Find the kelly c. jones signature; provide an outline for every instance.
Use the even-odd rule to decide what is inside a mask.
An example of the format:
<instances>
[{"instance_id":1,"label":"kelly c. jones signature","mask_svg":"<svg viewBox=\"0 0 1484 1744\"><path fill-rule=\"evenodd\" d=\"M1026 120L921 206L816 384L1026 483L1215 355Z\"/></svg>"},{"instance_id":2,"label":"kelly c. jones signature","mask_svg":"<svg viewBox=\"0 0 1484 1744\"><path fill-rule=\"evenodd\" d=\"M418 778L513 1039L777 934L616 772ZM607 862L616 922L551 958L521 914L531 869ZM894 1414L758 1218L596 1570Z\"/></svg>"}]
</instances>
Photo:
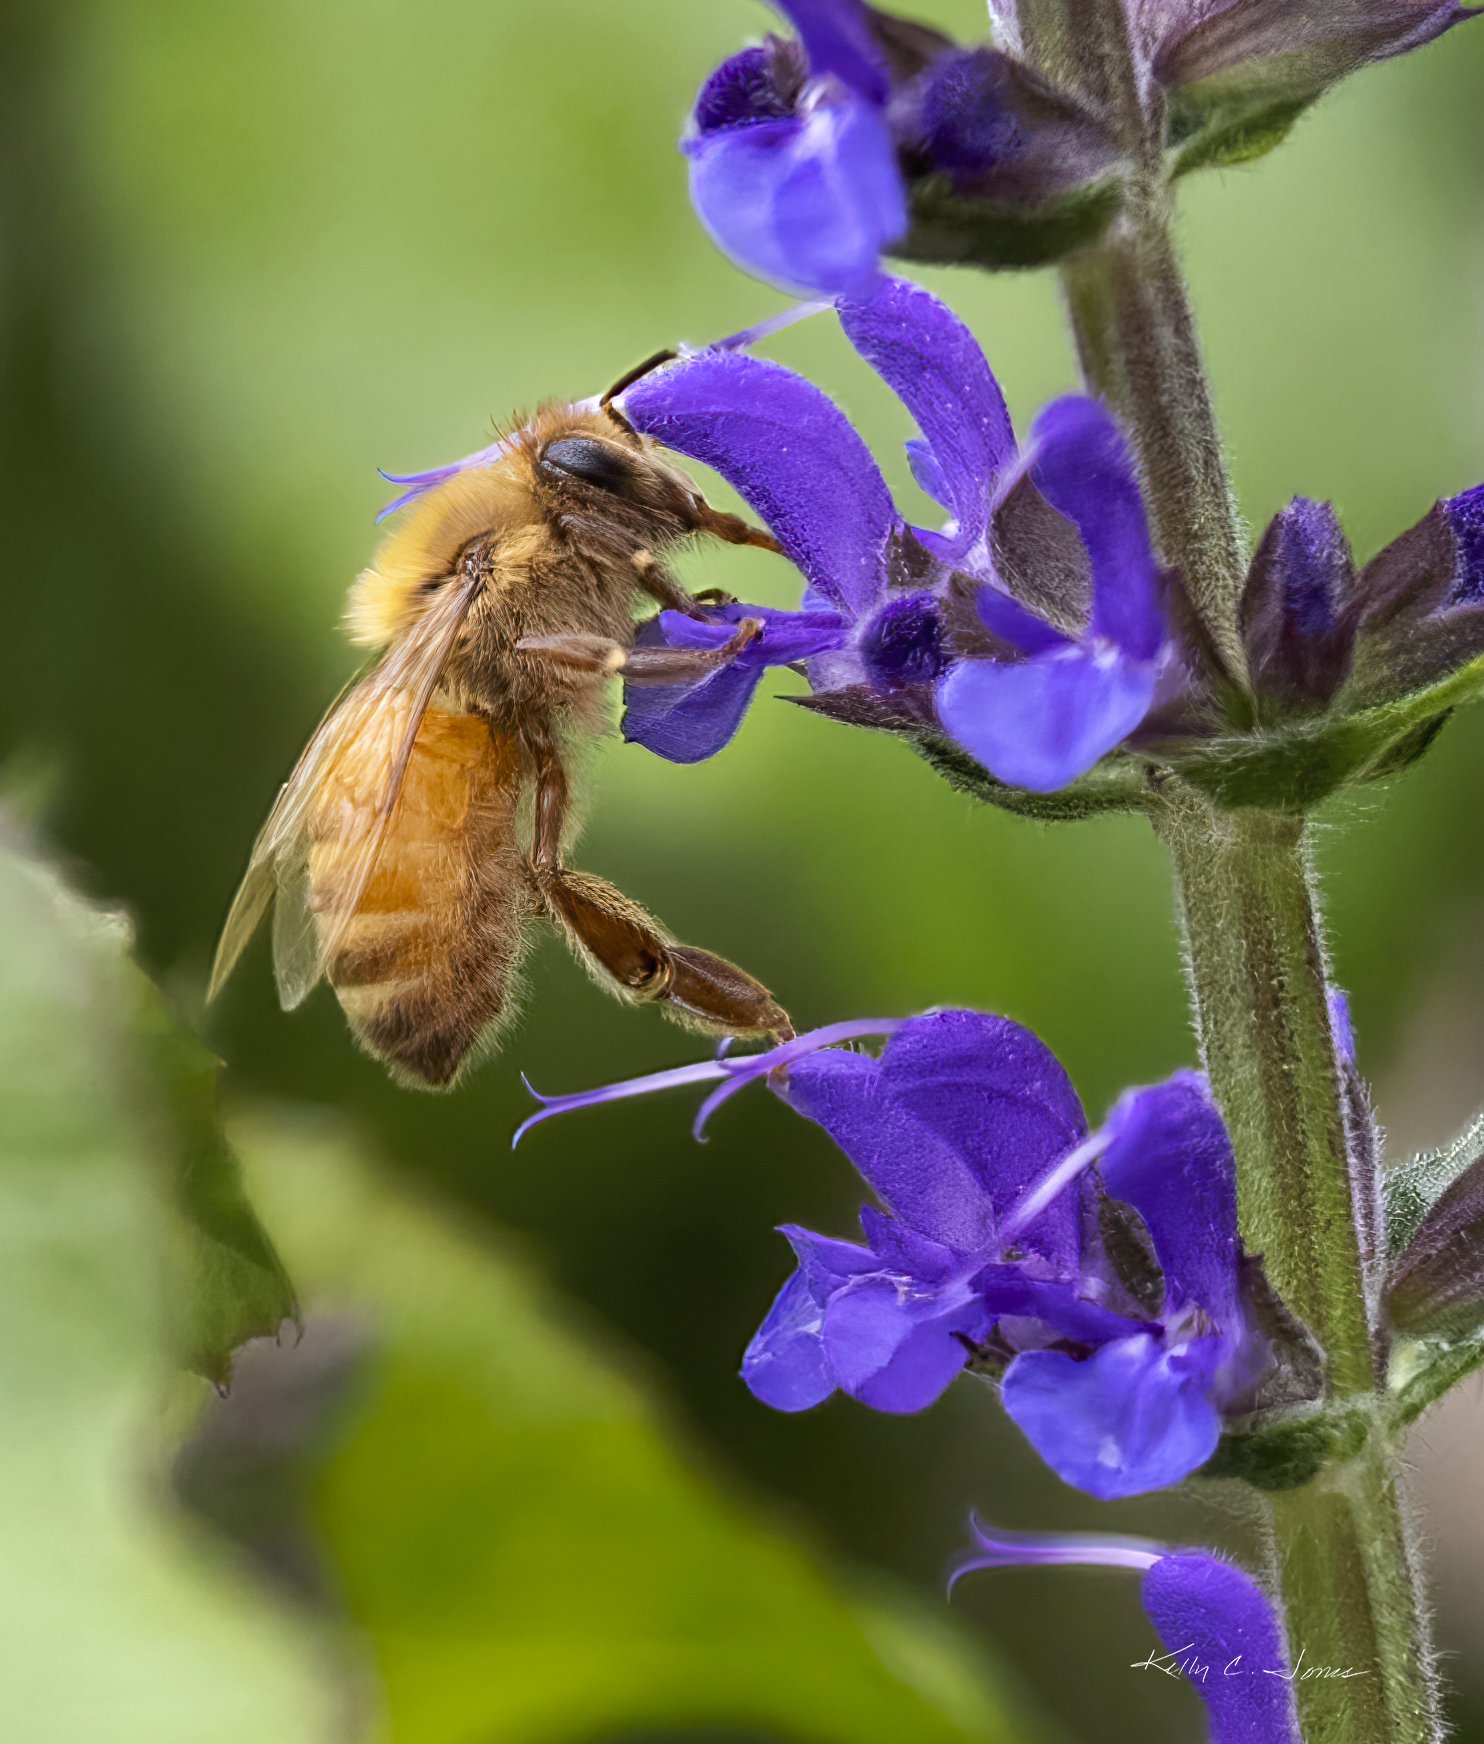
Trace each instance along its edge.
<instances>
[{"instance_id":1,"label":"kelly c. jones signature","mask_svg":"<svg viewBox=\"0 0 1484 1744\"><path fill-rule=\"evenodd\" d=\"M1281 1669L1248 1665L1242 1655L1237 1655L1220 1667L1201 1659L1191 1645L1163 1654L1152 1653L1144 1660L1133 1662L1130 1668L1139 1671L1151 1671L1179 1680L1207 1684L1217 1678L1231 1678L1264 1675L1290 1682L1355 1679L1370 1675L1366 1670L1305 1664L1306 1650L1301 1651L1291 1669Z\"/></svg>"}]
</instances>

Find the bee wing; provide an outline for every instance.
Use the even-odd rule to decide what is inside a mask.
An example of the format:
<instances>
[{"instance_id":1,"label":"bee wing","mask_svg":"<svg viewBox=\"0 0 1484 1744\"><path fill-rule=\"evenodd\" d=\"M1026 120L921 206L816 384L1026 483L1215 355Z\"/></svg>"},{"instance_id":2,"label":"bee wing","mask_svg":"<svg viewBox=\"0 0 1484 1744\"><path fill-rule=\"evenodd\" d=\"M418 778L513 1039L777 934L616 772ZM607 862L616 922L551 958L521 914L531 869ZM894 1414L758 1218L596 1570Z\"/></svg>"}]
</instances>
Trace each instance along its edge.
<instances>
[{"instance_id":1,"label":"bee wing","mask_svg":"<svg viewBox=\"0 0 1484 1744\"><path fill-rule=\"evenodd\" d=\"M485 583L476 575L446 583L410 632L334 704L308 743L255 841L246 872L225 923L212 968L207 1000L214 998L231 973L275 897L273 934L275 974L282 1006L290 1010L304 1000L332 960L376 870L400 794L417 734L471 606ZM308 819L319 787L352 748L363 758L371 751L374 799L358 811L329 898L310 908Z\"/></svg>"}]
</instances>

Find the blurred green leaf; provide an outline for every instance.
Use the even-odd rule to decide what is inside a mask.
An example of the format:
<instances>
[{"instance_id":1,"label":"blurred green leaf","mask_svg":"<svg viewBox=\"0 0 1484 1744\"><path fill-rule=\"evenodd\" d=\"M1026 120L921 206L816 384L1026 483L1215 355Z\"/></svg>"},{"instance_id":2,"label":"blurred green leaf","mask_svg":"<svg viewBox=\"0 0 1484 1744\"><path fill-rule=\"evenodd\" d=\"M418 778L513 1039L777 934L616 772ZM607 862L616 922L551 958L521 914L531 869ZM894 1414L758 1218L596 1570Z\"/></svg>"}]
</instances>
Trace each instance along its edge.
<instances>
[{"instance_id":1,"label":"blurred green leaf","mask_svg":"<svg viewBox=\"0 0 1484 1744\"><path fill-rule=\"evenodd\" d=\"M219 1385L228 1380L233 1351L252 1337L274 1335L285 1321L297 1321L299 1311L292 1284L244 1192L238 1163L221 1130L217 1107L218 1059L176 1020L156 987L130 966L138 1014L137 1034L144 1048L153 1088L157 1138L178 1216L167 1225L174 1299L170 1325L183 1363Z\"/></svg>"},{"instance_id":2,"label":"blurred green leaf","mask_svg":"<svg viewBox=\"0 0 1484 1744\"><path fill-rule=\"evenodd\" d=\"M367 1634L385 1694L390 1736L422 1743L613 1738L630 1729L684 1724L754 1727L766 1735L852 1744L1017 1739L1040 1736L953 1632L945 1605L936 1617L875 1589L848 1593L785 1536L681 1457L641 1387L599 1354L592 1331L563 1322L520 1266L327 1145L277 1126L248 1136L253 1185L314 1299L345 1306L368 1322L375 1347L357 1381L363 1405L313 1479L317 1531L348 1613Z\"/></svg>"},{"instance_id":3,"label":"blurred green leaf","mask_svg":"<svg viewBox=\"0 0 1484 1744\"><path fill-rule=\"evenodd\" d=\"M161 1263L170 1211L159 1177L156 1122L146 1106L159 1087L138 1078L138 988L122 925L85 908L50 874L0 839L0 1057L6 1061L6 1090L0 1104L0 1391L7 1430L0 1453L0 1637L5 1643L5 1730L28 1744L254 1744L325 1740L335 1735L311 1640L175 1515L149 1474L172 1371ZM235 1240L246 1208L211 1191L228 1241Z\"/></svg>"}]
</instances>

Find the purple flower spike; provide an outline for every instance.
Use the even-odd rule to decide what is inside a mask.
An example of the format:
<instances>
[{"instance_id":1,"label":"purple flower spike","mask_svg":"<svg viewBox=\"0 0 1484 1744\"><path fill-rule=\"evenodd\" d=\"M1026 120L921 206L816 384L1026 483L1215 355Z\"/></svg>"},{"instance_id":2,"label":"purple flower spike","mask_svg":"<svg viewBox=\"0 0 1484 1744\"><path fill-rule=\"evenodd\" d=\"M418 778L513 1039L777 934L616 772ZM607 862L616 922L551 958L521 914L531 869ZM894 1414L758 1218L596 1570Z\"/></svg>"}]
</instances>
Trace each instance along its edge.
<instances>
[{"instance_id":1,"label":"purple flower spike","mask_svg":"<svg viewBox=\"0 0 1484 1744\"><path fill-rule=\"evenodd\" d=\"M1271 1358L1250 1295L1255 1270L1237 1240L1233 1162L1228 1138L1202 1078L1188 1073L1122 1098L1101 1130L1089 1136L1079 1101L1061 1065L1034 1035L1005 1019L961 1010L934 1012L904 1021L834 1024L762 1054L719 1059L548 1102L526 1126L564 1111L671 1087L714 1082L696 1124L748 1084L762 1078L784 1103L825 1130L859 1171L879 1201L861 1210L859 1243L785 1226L798 1263L743 1357L742 1377L760 1401L789 1412L811 1408L838 1390L884 1412L911 1413L929 1406L972 1361L1002 1375L1005 1408L1054 1471L1096 1497L1125 1497L1177 1483L1211 1457L1229 1410L1239 1410ZM834 1046L869 1034L888 1037L879 1057Z\"/></svg>"},{"instance_id":2,"label":"purple flower spike","mask_svg":"<svg viewBox=\"0 0 1484 1744\"><path fill-rule=\"evenodd\" d=\"M1134 1664L1188 1681L1207 1707L1209 1744L1302 1744L1293 1695L1294 1676L1282 1621L1273 1603L1248 1573L1208 1552L1170 1548L1147 1540L1109 1536L1018 1535L992 1532L976 1518L970 1520L975 1547L955 1562L949 1590L967 1574L1010 1567L1114 1567L1143 1573L1142 1600L1164 1650Z\"/></svg>"},{"instance_id":3,"label":"purple flower spike","mask_svg":"<svg viewBox=\"0 0 1484 1744\"><path fill-rule=\"evenodd\" d=\"M725 618L760 617L767 632L725 670L651 697L631 687L626 733L659 754L687 763L709 756L731 739L767 665L805 665L818 708L888 724L940 725L1002 781L1046 793L1065 787L1138 729L1151 708L1168 661L1159 575L1129 451L1112 417L1097 402L1073 396L1048 407L1021 453L1000 388L972 332L942 302L914 284L881 278L867 295L839 299L838 312L847 339L903 402L921 432L908 449L916 477L952 518L940 532L907 527L865 445L835 405L813 386L773 363L714 350L689 356L641 380L623 396L622 409L637 429L722 473L764 520L810 584L802 615L737 606ZM688 626L666 617L644 635L686 646L721 645L723 626ZM988 635L964 641L953 613L964 583L978 583L978 611ZM1036 610L1008 590L1006 565L1037 600ZM1080 547L1080 558L1046 558L1057 547Z\"/></svg>"}]
</instances>

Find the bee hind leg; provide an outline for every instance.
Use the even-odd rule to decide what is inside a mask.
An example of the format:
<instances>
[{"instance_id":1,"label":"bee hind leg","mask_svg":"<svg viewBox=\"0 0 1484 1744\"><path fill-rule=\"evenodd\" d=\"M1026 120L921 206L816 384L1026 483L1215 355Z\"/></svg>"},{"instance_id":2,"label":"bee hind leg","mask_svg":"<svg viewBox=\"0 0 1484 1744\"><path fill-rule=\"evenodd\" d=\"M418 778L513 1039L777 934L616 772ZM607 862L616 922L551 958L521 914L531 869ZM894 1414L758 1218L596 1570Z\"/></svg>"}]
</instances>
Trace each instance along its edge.
<instances>
[{"instance_id":1,"label":"bee hind leg","mask_svg":"<svg viewBox=\"0 0 1484 1744\"><path fill-rule=\"evenodd\" d=\"M780 1042L795 1034L788 1015L763 985L730 961L707 951L675 943L640 905L595 875L560 868L532 865L532 878L545 910L572 951L600 986L629 1002L659 1004L669 1016L692 1027L716 1033L765 1036Z\"/></svg>"}]
</instances>

